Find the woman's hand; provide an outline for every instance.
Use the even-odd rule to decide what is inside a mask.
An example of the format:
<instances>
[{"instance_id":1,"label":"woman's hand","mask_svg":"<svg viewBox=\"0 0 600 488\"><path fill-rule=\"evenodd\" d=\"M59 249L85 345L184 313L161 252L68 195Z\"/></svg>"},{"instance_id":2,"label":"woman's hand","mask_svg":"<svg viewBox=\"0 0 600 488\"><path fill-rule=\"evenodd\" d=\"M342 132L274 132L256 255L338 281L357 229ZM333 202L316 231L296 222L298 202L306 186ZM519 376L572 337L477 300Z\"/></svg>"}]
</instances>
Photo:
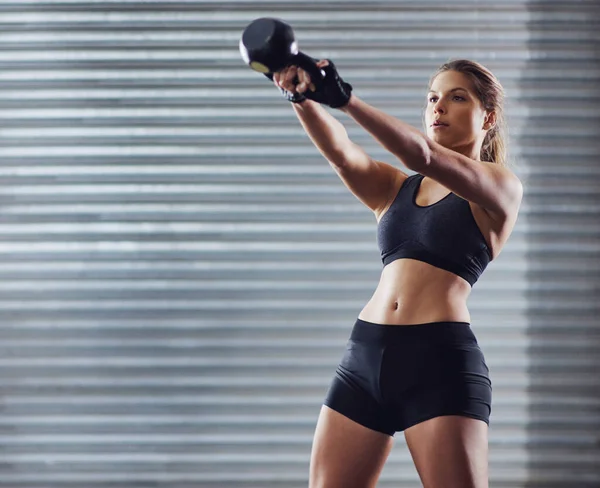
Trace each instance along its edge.
<instances>
[{"instance_id":1,"label":"woman's hand","mask_svg":"<svg viewBox=\"0 0 600 488\"><path fill-rule=\"evenodd\" d=\"M309 75L305 70L293 65L285 68L281 71L273 74L273 80L276 85L277 86L295 94L302 94L309 90L313 92L317 89L316 88ZM330 63L326 60L321 60L316 63L317 68L323 68Z\"/></svg>"}]
</instances>

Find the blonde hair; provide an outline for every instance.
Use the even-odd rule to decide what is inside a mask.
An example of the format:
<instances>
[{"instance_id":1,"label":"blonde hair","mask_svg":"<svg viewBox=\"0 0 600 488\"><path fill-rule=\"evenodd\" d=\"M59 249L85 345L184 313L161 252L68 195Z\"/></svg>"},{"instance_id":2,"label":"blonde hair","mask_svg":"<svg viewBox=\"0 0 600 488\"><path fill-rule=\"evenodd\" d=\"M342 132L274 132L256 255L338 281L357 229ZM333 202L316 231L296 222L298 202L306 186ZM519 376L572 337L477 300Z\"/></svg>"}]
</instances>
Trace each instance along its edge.
<instances>
[{"instance_id":1,"label":"blonde hair","mask_svg":"<svg viewBox=\"0 0 600 488\"><path fill-rule=\"evenodd\" d=\"M466 75L472 82L477 96L485 110L489 112L494 111L496 115L496 124L487 133L481 148L480 157L482 161L492 162L504 166L508 166L507 153L507 130L504 111L504 89L492 72L481 64L470 60L459 59L447 62L440 66L430 80L430 86L438 75L447 71L455 71Z\"/></svg>"}]
</instances>

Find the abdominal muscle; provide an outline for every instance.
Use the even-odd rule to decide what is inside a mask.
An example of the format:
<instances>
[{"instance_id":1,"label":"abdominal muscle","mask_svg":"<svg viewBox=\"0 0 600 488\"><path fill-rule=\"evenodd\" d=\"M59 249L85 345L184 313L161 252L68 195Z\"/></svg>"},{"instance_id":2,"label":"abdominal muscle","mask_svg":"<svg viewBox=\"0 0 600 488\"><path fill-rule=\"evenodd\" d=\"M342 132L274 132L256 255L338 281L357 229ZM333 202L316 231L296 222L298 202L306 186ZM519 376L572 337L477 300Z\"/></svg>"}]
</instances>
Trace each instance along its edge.
<instances>
[{"instance_id":1,"label":"abdominal muscle","mask_svg":"<svg viewBox=\"0 0 600 488\"><path fill-rule=\"evenodd\" d=\"M420 261L405 258L396 260L384 267L378 286L372 297L359 314L358 318L365 321L381 324L394 325L411 325L424 323L445 321L470 322L470 316L466 303L471 290L469 283L457 275Z\"/></svg>"}]
</instances>

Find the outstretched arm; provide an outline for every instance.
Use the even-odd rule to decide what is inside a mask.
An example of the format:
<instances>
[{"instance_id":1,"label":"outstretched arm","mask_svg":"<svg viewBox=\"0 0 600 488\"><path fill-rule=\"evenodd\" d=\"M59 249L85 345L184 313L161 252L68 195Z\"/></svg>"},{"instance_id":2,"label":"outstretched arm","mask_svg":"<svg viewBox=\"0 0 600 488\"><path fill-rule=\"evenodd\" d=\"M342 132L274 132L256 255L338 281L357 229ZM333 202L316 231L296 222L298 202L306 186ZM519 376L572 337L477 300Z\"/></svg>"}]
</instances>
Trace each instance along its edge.
<instances>
[{"instance_id":1,"label":"outstretched arm","mask_svg":"<svg viewBox=\"0 0 600 488\"><path fill-rule=\"evenodd\" d=\"M518 178L508 169L494 163L477 161L441 145L432 140L410 125L368 104L353 94L349 102L342 110L370 133L385 148L397 157L410 169L433 179L463 198L479 205L488 211L494 217L503 219L517 212L522 198L522 185Z\"/></svg>"},{"instance_id":2,"label":"outstretched arm","mask_svg":"<svg viewBox=\"0 0 600 488\"><path fill-rule=\"evenodd\" d=\"M401 171L391 165L372 159L362 148L350 140L343 124L318 103L309 99L292 104L297 117L311 140L321 153L329 162L343 182L358 199L378 215L386 205L394 188L395 181L402 175L406 177ZM273 75L273 80L278 87L282 88L292 95L296 94L296 88L293 83L296 75L303 81L308 79L306 73L293 66Z\"/></svg>"},{"instance_id":3,"label":"outstretched arm","mask_svg":"<svg viewBox=\"0 0 600 488\"><path fill-rule=\"evenodd\" d=\"M419 172L425 166L430 155L430 149L425 136L414 127L368 104L353 94L348 104L340 109L350 116L360 125L373 135L376 140L386 149L400 159L407 168Z\"/></svg>"}]
</instances>

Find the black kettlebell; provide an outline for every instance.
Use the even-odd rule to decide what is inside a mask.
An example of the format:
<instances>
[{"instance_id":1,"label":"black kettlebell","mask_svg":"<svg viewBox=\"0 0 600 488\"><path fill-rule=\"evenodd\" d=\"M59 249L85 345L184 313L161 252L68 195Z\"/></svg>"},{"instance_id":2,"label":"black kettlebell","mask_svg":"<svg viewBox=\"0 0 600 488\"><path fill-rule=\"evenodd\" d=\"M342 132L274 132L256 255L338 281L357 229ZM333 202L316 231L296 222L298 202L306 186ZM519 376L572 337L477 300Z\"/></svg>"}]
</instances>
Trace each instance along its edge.
<instances>
[{"instance_id":1,"label":"black kettlebell","mask_svg":"<svg viewBox=\"0 0 600 488\"><path fill-rule=\"evenodd\" d=\"M266 74L277 72L290 65L295 65L305 70L311 76L311 81L316 85L324 78L325 73L317 67L314 59L299 51L291 26L278 19L272 18L259 18L250 23L243 32L239 45L240 52L244 60L253 70Z\"/></svg>"}]
</instances>

